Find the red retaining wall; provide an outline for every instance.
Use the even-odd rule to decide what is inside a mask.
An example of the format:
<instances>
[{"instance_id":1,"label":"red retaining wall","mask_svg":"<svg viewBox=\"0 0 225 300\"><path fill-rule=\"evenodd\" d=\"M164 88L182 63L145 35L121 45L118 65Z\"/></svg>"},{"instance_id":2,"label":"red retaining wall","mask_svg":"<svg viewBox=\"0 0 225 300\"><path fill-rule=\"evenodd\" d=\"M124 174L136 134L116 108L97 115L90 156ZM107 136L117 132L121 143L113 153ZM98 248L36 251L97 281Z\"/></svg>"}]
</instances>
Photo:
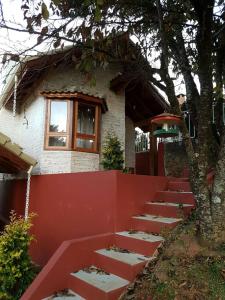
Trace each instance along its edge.
<instances>
[{"instance_id":1,"label":"red retaining wall","mask_svg":"<svg viewBox=\"0 0 225 300\"><path fill-rule=\"evenodd\" d=\"M135 170L136 174L143 175L149 175L150 173L151 168L150 165L150 155L149 151L145 151L147 152L140 152L136 153L135 158Z\"/></svg>"},{"instance_id":2,"label":"red retaining wall","mask_svg":"<svg viewBox=\"0 0 225 300\"><path fill-rule=\"evenodd\" d=\"M140 152L136 153L135 160L135 170L136 174L143 175L150 175L151 173L151 168L150 155L149 151L145 151L147 152ZM164 161L164 143L158 143L157 162L156 160L157 168L158 172L157 173L158 176L165 176Z\"/></svg>"},{"instance_id":3,"label":"red retaining wall","mask_svg":"<svg viewBox=\"0 0 225 300\"><path fill-rule=\"evenodd\" d=\"M47 295L51 295L54 291L58 290L62 290L69 287L68 283L69 281L70 273L88 266L93 265L93 251L97 249L103 248L110 245L113 238L113 234L105 234L87 238L64 241L54 254L23 295L20 300L38 300L42 299Z\"/></svg>"},{"instance_id":4,"label":"red retaining wall","mask_svg":"<svg viewBox=\"0 0 225 300\"><path fill-rule=\"evenodd\" d=\"M34 221L34 225L33 232L37 240L33 245L31 252L33 259L38 263L45 266L34 281L21 298L21 300L25 300L29 299L36 300L42 299L46 295L50 294L57 289L69 287L69 274L73 271L87 266L92 264L92 256L93 250L109 246L113 244L113 233L120 230L130 229L129 221L131 216L141 211L146 201L151 201L157 191L165 189L168 184L168 179L164 177L142 176L138 175L124 174L118 171L110 171L106 172L96 172L50 175L33 176L31 181L30 210L38 214Z\"/></svg>"},{"instance_id":5,"label":"red retaining wall","mask_svg":"<svg viewBox=\"0 0 225 300\"><path fill-rule=\"evenodd\" d=\"M112 233L119 230L129 229L129 220L131 216L139 212L142 208L146 200L151 201L156 191L165 189L168 179L164 177L159 177L124 174L118 171L107 171L103 172L93 172L32 176L31 182L30 201L30 212L34 212L38 215L34 218L34 225L32 231L36 238L31 248L31 253L35 262L43 266L46 263L62 242L73 239L108 233ZM23 181L17 181L15 184L15 190L14 209L20 213L24 208L24 202L25 198Z\"/></svg>"}]
</instances>

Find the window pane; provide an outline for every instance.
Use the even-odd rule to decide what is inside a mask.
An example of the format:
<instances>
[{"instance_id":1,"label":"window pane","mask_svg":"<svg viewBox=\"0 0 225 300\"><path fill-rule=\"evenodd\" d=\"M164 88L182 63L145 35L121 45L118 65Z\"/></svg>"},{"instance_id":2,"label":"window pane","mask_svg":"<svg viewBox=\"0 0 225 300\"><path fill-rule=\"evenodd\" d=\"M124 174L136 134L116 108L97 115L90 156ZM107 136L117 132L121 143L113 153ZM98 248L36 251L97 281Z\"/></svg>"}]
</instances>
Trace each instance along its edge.
<instances>
[{"instance_id":1,"label":"window pane","mask_svg":"<svg viewBox=\"0 0 225 300\"><path fill-rule=\"evenodd\" d=\"M51 113L50 118L49 131L52 132L66 132L67 128L67 102L65 101L51 101Z\"/></svg>"},{"instance_id":2,"label":"window pane","mask_svg":"<svg viewBox=\"0 0 225 300\"><path fill-rule=\"evenodd\" d=\"M92 149L94 146L94 140L89 139L91 140L84 139L78 138L77 137L76 143L77 141L77 147L79 148Z\"/></svg>"},{"instance_id":3,"label":"window pane","mask_svg":"<svg viewBox=\"0 0 225 300\"><path fill-rule=\"evenodd\" d=\"M65 147L66 145L66 137L51 136L50 138L49 136L48 146L53 146L58 147L56 146L61 147Z\"/></svg>"},{"instance_id":4,"label":"window pane","mask_svg":"<svg viewBox=\"0 0 225 300\"><path fill-rule=\"evenodd\" d=\"M78 105L78 113L77 128L77 132L83 134L87 134L94 135L95 121L95 107L93 106L87 105L80 103Z\"/></svg>"}]
</instances>

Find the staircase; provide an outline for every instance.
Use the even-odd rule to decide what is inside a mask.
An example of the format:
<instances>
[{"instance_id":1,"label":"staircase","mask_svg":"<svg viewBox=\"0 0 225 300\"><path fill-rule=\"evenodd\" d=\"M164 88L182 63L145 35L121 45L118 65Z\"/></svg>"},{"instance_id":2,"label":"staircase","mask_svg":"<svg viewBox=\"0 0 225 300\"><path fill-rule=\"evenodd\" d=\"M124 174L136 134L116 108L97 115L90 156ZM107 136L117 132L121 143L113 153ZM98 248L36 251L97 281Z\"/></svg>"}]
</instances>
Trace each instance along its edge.
<instances>
[{"instance_id":1,"label":"staircase","mask_svg":"<svg viewBox=\"0 0 225 300\"><path fill-rule=\"evenodd\" d=\"M74 270L69 276L67 287L69 291L69 295L55 295L45 298L45 300L50 299L65 300L63 299L80 300L84 299L91 300L109 300L118 299L121 294L125 289L135 278L138 273L143 269L147 262L154 259L157 254L157 249L164 239L160 234L162 230L174 228L182 219L187 217L195 205L194 197L190 190L190 185L186 178L181 179L171 178L169 182L167 191L160 191L156 193L155 198L153 202L146 202L140 214L132 217L126 231L116 232L113 236L111 244L107 243L104 247L94 250L91 259L92 263L81 269Z\"/></svg>"}]
</instances>

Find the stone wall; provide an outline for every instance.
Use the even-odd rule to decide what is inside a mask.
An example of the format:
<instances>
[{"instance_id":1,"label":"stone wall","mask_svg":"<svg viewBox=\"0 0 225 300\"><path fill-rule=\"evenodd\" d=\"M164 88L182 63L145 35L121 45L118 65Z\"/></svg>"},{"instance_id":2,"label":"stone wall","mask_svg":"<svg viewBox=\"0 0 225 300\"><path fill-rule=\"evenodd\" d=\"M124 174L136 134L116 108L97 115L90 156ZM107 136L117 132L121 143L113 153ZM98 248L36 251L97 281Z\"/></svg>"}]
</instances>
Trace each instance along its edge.
<instances>
[{"instance_id":1,"label":"stone wall","mask_svg":"<svg viewBox=\"0 0 225 300\"><path fill-rule=\"evenodd\" d=\"M185 148L182 142L174 142L172 143L165 143L164 146L164 159L165 175L167 176L182 177L182 174L185 168L188 164L187 159L187 155L185 149Z\"/></svg>"}]
</instances>

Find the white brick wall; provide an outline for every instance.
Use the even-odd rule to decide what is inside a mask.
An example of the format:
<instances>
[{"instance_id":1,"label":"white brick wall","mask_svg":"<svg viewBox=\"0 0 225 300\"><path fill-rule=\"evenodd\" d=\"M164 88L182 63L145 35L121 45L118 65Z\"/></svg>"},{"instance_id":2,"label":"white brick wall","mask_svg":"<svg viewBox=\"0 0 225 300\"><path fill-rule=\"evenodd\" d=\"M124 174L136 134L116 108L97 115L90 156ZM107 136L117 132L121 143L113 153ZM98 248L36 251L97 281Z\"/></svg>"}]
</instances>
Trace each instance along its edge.
<instances>
[{"instance_id":1,"label":"white brick wall","mask_svg":"<svg viewBox=\"0 0 225 300\"><path fill-rule=\"evenodd\" d=\"M38 160L38 165L34 168L34 173L60 173L88 171L92 171L99 170L100 166L99 154L70 151L44 151L44 144L45 120L45 109L46 111L45 99L40 95L40 91L47 89L54 89L54 90L81 86L91 92L96 94L96 92L100 95L104 95L109 109L106 113L102 115L101 130L101 140L100 157L105 135L109 132L115 132L119 139L123 147L125 147L125 96L115 94L109 90L109 83L111 79L115 77L119 70L118 66L112 65L105 71L101 70L97 70L95 74L96 82L96 87L90 87L90 83L85 81L79 72L73 67L65 69L61 67L50 71L45 79L29 98L23 106L20 113L13 119L12 112L3 108L0 112L0 131L11 137L13 141L21 145L26 153ZM29 125L25 124L24 116L26 116Z\"/></svg>"}]
</instances>

